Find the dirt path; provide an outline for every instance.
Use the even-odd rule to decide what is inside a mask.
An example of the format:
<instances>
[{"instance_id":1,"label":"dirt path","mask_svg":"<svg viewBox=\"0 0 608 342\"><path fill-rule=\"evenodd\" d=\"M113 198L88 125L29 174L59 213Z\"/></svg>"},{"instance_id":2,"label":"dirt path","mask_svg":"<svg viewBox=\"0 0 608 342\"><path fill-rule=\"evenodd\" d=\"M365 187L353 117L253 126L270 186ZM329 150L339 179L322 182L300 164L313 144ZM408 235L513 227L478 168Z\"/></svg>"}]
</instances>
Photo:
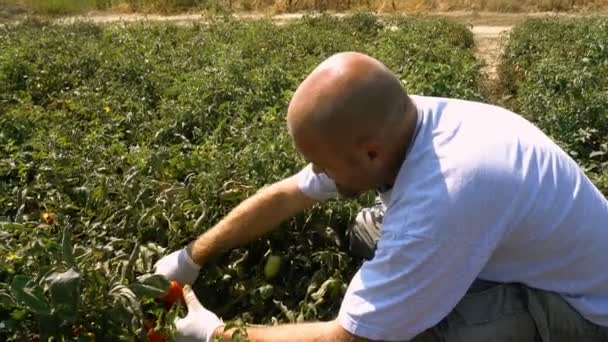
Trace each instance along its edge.
<instances>
[{"instance_id":1,"label":"dirt path","mask_svg":"<svg viewBox=\"0 0 608 342\"><path fill-rule=\"evenodd\" d=\"M501 50L501 38L503 34L507 34L512 28L514 26L483 26L473 26L471 29L474 35L476 46L476 53L478 57L484 64L482 72L489 82L497 82L497 68Z\"/></svg>"},{"instance_id":2,"label":"dirt path","mask_svg":"<svg viewBox=\"0 0 608 342\"><path fill-rule=\"evenodd\" d=\"M483 12L452 11L450 12L432 12L423 14L429 16L447 17L459 22L473 26L512 26L528 18L554 16L563 17L576 17L583 16L586 14L572 13L538 12L528 13L505 13ZM142 13L129 14L96 12L91 12L90 14L65 18L59 20L69 22L79 20L91 21L97 23L128 22L147 20L173 22L189 22L201 20L205 20L205 14L182 14L174 15L140 14ZM267 17L279 22L301 18L305 14L301 13L274 14L254 13L241 13L235 14L236 17L244 19L251 19ZM338 17L348 14L343 12L336 13L332 12L325 12ZM608 16L608 12L594 12L593 15L604 15ZM393 13L396 15L408 15L405 13ZM378 14L390 16L394 14Z\"/></svg>"}]
</instances>

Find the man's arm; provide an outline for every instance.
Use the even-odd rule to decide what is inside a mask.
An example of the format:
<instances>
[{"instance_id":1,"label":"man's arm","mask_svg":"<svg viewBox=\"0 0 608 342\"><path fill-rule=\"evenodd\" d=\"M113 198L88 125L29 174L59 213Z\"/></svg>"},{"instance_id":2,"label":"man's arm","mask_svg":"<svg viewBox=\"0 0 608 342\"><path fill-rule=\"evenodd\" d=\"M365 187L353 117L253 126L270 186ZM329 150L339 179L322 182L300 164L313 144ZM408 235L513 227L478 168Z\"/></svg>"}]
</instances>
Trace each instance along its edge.
<instances>
[{"instance_id":1,"label":"man's arm","mask_svg":"<svg viewBox=\"0 0 608 342\"><path fill-rule=\"evenodd\" d=\"M337 320L327 322L321 322L279 325L280 326L246 326L246 340L253 342L262 342L266 341L279 342L287 341L304 342L329 341L344 342L366 342L370 340L351 334L340 325ZM188 310L186 317L176 319L175 324L176 328L174 338L176 342L184 342L199 341L203 342L220 341L231 342L234 329L225 330L225 325L217 315L203 307L190 286L186 285L183 290L183 297Z\"/></svg>"},{"instance_id":2,"label":"man's arm","mask_svg":"<svg viewBox=\"0 0 608 342\"><path fill-rule=\"evenodd\" d=\"M331 321L327 322L318 322L310 323L288 324L270 327L256 326L246 326L247 340L251 342L264 342L269 341L276 342L280 341L307 342L327 341L344 342L366 342L372 340L353 335L340 326L337 321ZM213 335L224 338L219 340L227 342L232 341L231 337L234 330L229 330L225 331L223 326L216 329Z\"/></svg>"},{"instance_id":3,"label":"man's arm","mask_svg":"<svg viewBox=\"0 0 608 342\"><path fill-rule=\"evenodd\" d=\"M255 194L242 202L217 224L199 237L188 248L193 261L198 265L202 265L211 257L222 251L243 245L269 232L285 220L297 214L314 205L317 201L308 197L302 193L298 186L298 179L295 175L260 190Z\"/></svg>"}]
</instances>

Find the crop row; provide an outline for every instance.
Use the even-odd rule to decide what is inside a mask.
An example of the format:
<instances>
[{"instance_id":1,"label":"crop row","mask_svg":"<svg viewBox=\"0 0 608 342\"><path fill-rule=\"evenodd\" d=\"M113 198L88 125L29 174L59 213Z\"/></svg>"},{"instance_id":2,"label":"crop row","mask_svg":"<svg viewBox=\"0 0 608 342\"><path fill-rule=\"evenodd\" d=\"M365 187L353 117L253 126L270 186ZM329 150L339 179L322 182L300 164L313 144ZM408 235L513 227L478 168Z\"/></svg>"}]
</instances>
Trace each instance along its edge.
<instances>
[{"instance_id":1,"label":"crop row","mask_svg":"<svg viewBox=\"0 0 608 342\"><path fill-rule=\"evenodd\" d=\"M480 79L480 63L475 59L472 33L463 26L437 19L394 18L381 21L370 14L359 14L339 19L328 16L308 17L280 26L264 20L244 21L220 17L204 24L181 26L153 23L101 26L89 24L57 25L35 22L0 26L0 240L0 340L28 340L52 336L90 340L130 340L142 333L142 325L163 282L147 275L159 256L181 247L210 227L242 200L264 186L297 172L304 162L296 154L284 126L287 104L299 82L322 60L339 51L358 50L378 58L397 74L409 93L487 101ZM224 318L265 324L332 318L336 313L345 287L360 262L347 254L343 233L359 208L373 200L373 194L353 202L331 202L293 218L267 237L218 257L204 267L195 289L204 304ZM529 21L514 29L500 65L501 85L509 107L531 119L575 157L601 189L607 191L608 77L608 27L606 19ZM268 254L282 256L278 277L268 280L263 271Z\"/></svg>"}]
</instances>

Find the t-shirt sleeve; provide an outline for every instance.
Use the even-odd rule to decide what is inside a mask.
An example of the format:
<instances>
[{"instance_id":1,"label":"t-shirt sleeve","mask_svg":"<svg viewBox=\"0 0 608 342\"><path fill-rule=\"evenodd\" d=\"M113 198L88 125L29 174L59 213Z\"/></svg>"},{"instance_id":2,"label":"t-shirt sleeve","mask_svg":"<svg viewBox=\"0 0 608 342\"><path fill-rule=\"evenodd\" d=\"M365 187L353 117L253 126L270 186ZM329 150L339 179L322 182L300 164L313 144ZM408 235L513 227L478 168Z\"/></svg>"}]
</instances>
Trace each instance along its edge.
<instances>
[{"instance_id":1,"label":"t-shirt sleeve","mask_svg":"<svg viewBox=\"0 0 608 342\"><path fill-rule=\"evenodd\" d=\"M318 201L322 201L337 197L338 193L335 183L324 173L316 173L313 171L312 164L309 164L297 174L299 189L307 196Z\"/></svg>"},{"instance_id":2,"label":"t-shirt sleeve","mask_svg":"<svg viewBox=\"0 0 608 342\"><path fill-rule=\"evenodd\" d=\"M492 226L487 227L491 237L479 235L490 222L491 210L488 216L475 212L480 219L471 219L473 213L468 208L472 203L441 210L435 201L418 202L392 203L385 216L380 238L374 258L364 263L351 281L337 318L343 328L355 335L375 340L396 341L409 340L441 321L458 303L488 261L500 238L499 234L492 235Z\"/></svg>"}]
</instances>

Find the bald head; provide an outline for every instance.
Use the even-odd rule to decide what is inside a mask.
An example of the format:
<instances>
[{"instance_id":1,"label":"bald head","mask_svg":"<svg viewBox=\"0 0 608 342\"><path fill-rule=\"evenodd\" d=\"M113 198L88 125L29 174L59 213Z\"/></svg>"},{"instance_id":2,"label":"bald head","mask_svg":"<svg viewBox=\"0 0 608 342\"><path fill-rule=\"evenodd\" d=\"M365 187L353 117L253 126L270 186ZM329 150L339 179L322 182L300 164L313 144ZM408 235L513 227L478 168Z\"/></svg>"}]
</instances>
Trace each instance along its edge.
<instances>
[{"instance_id":1,"label":"bald head","mask_svg":"<svg viewBox=\"0 0 608 342\"><path fill-rule=\"evenodd\" d=\"M379 137L386 136L386 130L394 127L397 121L402 119L409 101L399 81L389 69L376 59L360 53L352 52L335 54L321 63L301 84L296 91L289 106L287 118L288 127L293 137L315 134L319 139L339 138L343 143L345 138L359 140L373 137L375 134Z\"/></svg>"},{"instance_id":2,"label":"bald head","mask_svg":"<svg viewBox=\"0 0 608 342\"><path fill-rule=\"evenodd\" d=\"M391 187L405 157L407 147L412 138L416 123L416 111L414 105L406 94L399 81L389 69L377 60L360 53L348 52L333 55L318 66L301 84L296 91L290 103L287 116L288 128L298 151L313 165L316 172L323 172L333 179L339 192L348 197L354 196L368 190Z\"/></svg>"}]
</instances>

